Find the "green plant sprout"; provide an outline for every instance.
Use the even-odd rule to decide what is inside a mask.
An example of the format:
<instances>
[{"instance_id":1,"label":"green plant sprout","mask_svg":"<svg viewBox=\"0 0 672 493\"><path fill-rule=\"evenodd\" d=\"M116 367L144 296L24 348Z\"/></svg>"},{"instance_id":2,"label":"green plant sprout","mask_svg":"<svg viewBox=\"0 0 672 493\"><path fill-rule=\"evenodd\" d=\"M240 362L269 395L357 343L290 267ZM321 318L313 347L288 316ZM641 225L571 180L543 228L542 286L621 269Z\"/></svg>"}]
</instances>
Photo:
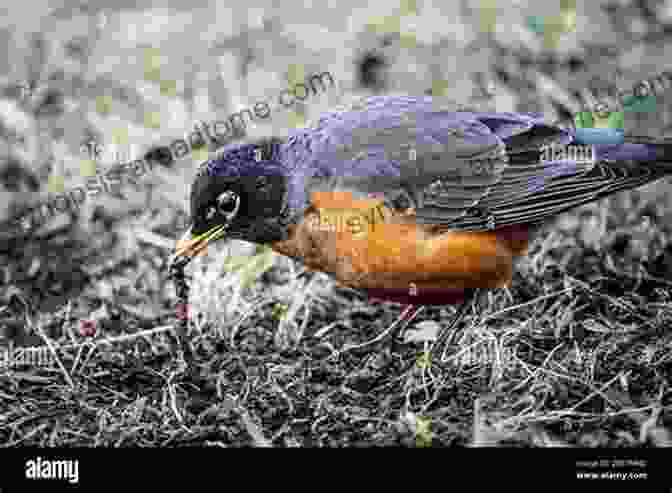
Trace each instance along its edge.
<instances>
[{"instance_id":1,"label":"green plant sprout","mask_svg":"<svg viewBox=\"0 0 672 493\"><path fill-rule=\"evenodd\" d=\"M144 116L144 127L156 130L160 129L161 120L161 116L160 112L152 111L147 111Z\"/></svg>"},{"instance_id":2,"label":"green plant sprout","mask_svg":"<svg viewBox=\"0 0 672 493\"><path fill-rule=\"evenodd\" d=\"M497 0L481 0L480 4L479 13L481 30L482 32L491 34L495 32L498 12Z\"/></svg>"},{"instance_id":3,"label":"green plant sprout","mask_svg":"<svg viewBox=\"0 0 672 493\"><path fill-rule=\"evenodd\" d=\"M144 79L149 82L159 85L159 92L161 96L173 98L176 97L178 85L176 80L172 79L165 79L161 77L162 57L158 48L153 47L145 48L144 57ZM160 112L156 111L154 112L146 112L144 119L144 124L146 128L156 129L160 129L161 117Z\"/></svg>"},{"instance_id":4,"label":"green plant sprout","mask_svg":"<svg viewBox=\"0 0 672 493\"><path fill-rule=\"evenodd\" d=\"M430 351L425 350L418 356L416 360L416 364L421 370L425 370L431 366L431 355Z\"/></svg>"},{"instance_id":5,"label":"green plant sprout","mask_svg":"<svg viewBox=\"0 0 672 493\"><path fill-rule=\"evenodd\" d=\"M209 150L207 146L202 146L197 148L193 148L192 153L192 158L195 164L199 164L209 159Z\"/></svg>"},{"instance_id":6,"label":"green plant sprout","mask_svg":"<svg viewBox=\"0 0 672 493\"><path fill-rule=\"evenodd\" d=\"M431 446L433 435L431 428L431 419L417 416L415 418L415 433L416 447L421 448L427 447Z\"/></svg>"},{"instance_id":7,"label":"green plant sprout","mask_svg":"<svg viewBox=\"0 0 672 493\"><path fill-rule=\"evenodd\" d=\"M448 95L448 91L450 87L449 82L443 79L437 79L432 81L431 93L433 97L443 97Z\"/></svg>"},{"instance_id":8,"label":"green plant sprout","mask_svg":"<svg viewBox=\"0 0 672 493\"><path fill-rule=\"evenodd\" d=\"M96 111L102 116L106 116L110 114L113 100L111 96L107 95L101 95L96 98Z\"/></svg>"},{"instance_id":9,"label":"green plant sprout","mask_svg":"<svg viewBox=\"0 0 672 493\"><path fill-rule=\"evenodd\" d=\"M386 16L382 17L371 18L367 26L368 29L379 34L390 34L399 33L401 29L400 20L399 16Z\"/></svg>"},{"instance_id":10,"label":"green plant sprout","mask_svg":"<svg viewBox=\"0 0 672 493\"><path fill-rule=\"evenodd\" d=\"M270 247L261 247L255 255L251 257L241 256L236 256L228 258L224 264L224 269L229 272L237 274L240 277L241 285L244 289L253 285L260 276L271 268L275 263L275 255Z\"/></svg>"},{"instance_id":11,"label":"green plant sprout","mask_svg":"<svg viewBox=\"0 0 672 493\"><path fill-rule=\"evenodd\" d=\"M409 16L415 16L419 15L419 8L416 0L402 0L396 14L392 15L371 18L367 24L367 29L381 35L390 34L395 34L399 35L400 45L404 48L412 48L417 46L417 38L414 30L409 30L405 29L408 25L402 26Z\"/></svg>"},{"instance_id":12,"label":"green plant sprout","mask_svg":"<svg viewBox=\"0 0 672 493\"><path fill-rule=\"evenodd\" d=\"M303 83L306 77L305 72L305 66L302 64L290 64L287 69L286 76L287 81L291 85L295 85L301 83Z\"/></svg>"},{"instance_id":13,"label":"green plant sprout","mask_svg":"<svg viewBox=\"0 0 672 493\"><path fill-rule=\"evenodd\" d=\"M281 303L276 303L273 308L272 312L272 316L274 319L279 321L283 319L286 315L288 313L289 307L288 305Z\"/></svg>"},{"instance_id":14,"label":"green plant sprout","mask_svg":"<svg viewBox=\"0 0 672 493\"><path fill-rule=\"evenodd\" d=\"M575 114L575 124L577 128L593 128L616 129L624 129L624 113L621 111L583 111Z\"/></svg>"},{"instance_id":15,"label":"green plant sprout","mask_svg":"<svg viewBox=\"0 0 672 493\"><path fill-rule=\"evenodd\" d=\"M80 175L83 177L91 177L95 175L97 171L97 166L96 162L92 159L85 158L80 160Z\"/></svg>"},{"instance_id":16,"label":"green plant sprout","mask_svg":"<svg viewBox=\"0 0 672 493\"><path fill-rule=\"evenodd\" d=\"M144 77L146 81L155 82L159 82L160 80L161 56L159 50L153 47L145 48L144 57Z\"/></svg>"},{"instance_id":17,"label":"green plant sprout","mask_svg":"<svg viewBox=\"0 0 672 493\"><path fill-rule=\"evenodd\" d=\"M576 30L576 22L577 18L576 9L576 0L560 0L560 11L559 15L542 17L538 16L527 16L527 25L530 30L544 37L544 46L549 49L554 49L557 45L559 40L562 35Z\"/></svg>"},{"instance_id":18,"label":"green plant sprout","mask_svg":"<svg viewBox=\"0 0 672 493\"><path fill-rule=\"evenodd\" d=\"M639 96L634 95L630 96L627 96L622 100L624 111L629 112L648 113L655 112L657 103L656 97L651 95L647 96Z\"/></svg>"},{"instance_id":19,"label":"green plant sprout","mask_svg":"<svg viewBox=\"0 0 672 493\"><path fill-rule=\"evenodd\" d=\"M416 0L401 0L399 10L401 16L412 15L419 15L419 9Z\"/></svg>"},{"instance_id":20,"label":"green plant sprout","mask_svg":"<svg viewBox=\"0 0 672 493\"><path fill-rule=\"evenodd\" d=\"M286 79L291 86L295 86L304 82L306 78L305 73L305 66L302 64L290 64L287 69L286 74ZM305 112L303 108L297 107L288 111L288 123L291 128L299 128L305 126L307 120Z\"/></svg>"},{"instance_id":21,"label":"green plant sprout","mask_svg":"<svg viewBox=\"0 0 672 493\"><path fill-rule=\"evenodd\" d=\"M64 167L63 162L59 160L57 165L55 162L56 161L52 156L51 161L52 165L51 168L47 183L47 192L55 194L63 193L65 190L65 184Z\"/></svg>"},{"instance_id":22,"label":"green plant sprout","mask_svg":"<svg viewBox=\"0 0 672 493\"><path fill-rule=\"evenodd\" d=\"M177 81L173 80L162 80L159 82L160 86L160 95L167 97L175 97L177 94Z\"/></svg>"},{"instance_id":23,"label":"green plant sprout","mask_svg":"<svg viewBox=\"0 0 672 493\"><path fill-rule=\"evenodd\" d=\"M65 190L65 181L64 177L59 175L51 174L48 179L47 187L47 191L54 194L63 193Z\"/></svg>"},{"instance_id":24,"label":"green plant sprout","mask_svg":"<svg viewBox=\"0 0 672 493\"><path fill-rule=\"evenodd\" d=\"M656 96L653 90L655 83L662 84L665 88L665 77L661 75L637 82L631 89L632 94L627 94L623 96L621 101L624 111L629 112L649 113L656 111L657 101Z\"/></svg>"}]
</instances>

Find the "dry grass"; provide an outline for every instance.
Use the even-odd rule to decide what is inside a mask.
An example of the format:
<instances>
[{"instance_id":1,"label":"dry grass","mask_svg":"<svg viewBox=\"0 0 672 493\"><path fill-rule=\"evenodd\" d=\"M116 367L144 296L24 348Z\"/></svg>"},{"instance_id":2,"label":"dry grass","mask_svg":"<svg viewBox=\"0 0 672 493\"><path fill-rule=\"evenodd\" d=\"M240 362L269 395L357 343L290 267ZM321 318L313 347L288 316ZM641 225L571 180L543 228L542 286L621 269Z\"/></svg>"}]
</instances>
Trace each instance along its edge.
<instances>
[{"instance_id":1,"label":"dry grass","mask_svg":"<svg viewBox=\"0 0 672 493\"><path fill-rule=\"evenodd\" d=\"M175 380L166 339L173 321L169 312L150 320L128 310L99 317L99 334L89 341L75 335L77 316L71 305L39 321L29 317L29 326L59 357L51 367L6 367L0 379L3 406L0 440L9 445L127 445L314 446L381 445L431 446L463 445L570 446L672 446L672 406L669 382L672 365L670 281L670 253L660 221L671 210L665 194L635 193L611 199L606 214L594 215L598 207L587 207L565 218L535 243L510 290L493 291L478 313L469 314L455 346L448 348L442 363L423 360L423 342L372 348L363 352L340 352L345 347L375 338L399 312L395 305L371 304L352 291L336 289L326 277L298 278L293 264L278 256L274 266L244 290L237 274L220 271L226 251L215 251L191 265L194 318L191 339L197 358L192 373ZM445 324L451 309L427 308L422 318ZM606 219L608 231L628 230L627 241L616 234L594 236L594 229L580 228L581 223L601 229ZM633 233L646 210L654 216L639 236ZM156 253L140 250L136 263ZM156 283L166 275L154 268Z\"/></svg>"}]
</instances>

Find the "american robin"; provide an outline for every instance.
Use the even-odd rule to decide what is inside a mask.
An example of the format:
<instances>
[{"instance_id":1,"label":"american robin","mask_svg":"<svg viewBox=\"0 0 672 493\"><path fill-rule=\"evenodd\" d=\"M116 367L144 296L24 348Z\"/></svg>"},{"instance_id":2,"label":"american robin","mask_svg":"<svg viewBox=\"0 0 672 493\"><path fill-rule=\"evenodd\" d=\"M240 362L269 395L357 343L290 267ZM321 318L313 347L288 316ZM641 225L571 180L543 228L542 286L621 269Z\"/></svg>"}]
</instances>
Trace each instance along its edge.
<instances>
[{"instance_id":1,"label":"american robin","mask_svg":"<svg viewBox=\"0 0 672 493\"><path fill-rule=\"evenodd\" d=\"M364 291L372 297L408 305L395 325L410 321L424 305L460 305L452 322L435 343L436 349L484 289L507 286L511 282L516 260L525 254L533 232L555 215L622 190L632 189L672 173L672 144L644 138L635 143L593 146L588 153L571 151L576 148L573 131L543 121L541 113L482 113L429 97L377 96L366 98L349 107L323 114L314 127L294 130L286 139L268 138L249 143L228 145L219 156L201 165L191 190L191 226L177 246L174 260L194 257L219 238L234 238L271 246L276 252L302 261L308 269L329 273L341 284Z\"/></svg>"}]
</instances>

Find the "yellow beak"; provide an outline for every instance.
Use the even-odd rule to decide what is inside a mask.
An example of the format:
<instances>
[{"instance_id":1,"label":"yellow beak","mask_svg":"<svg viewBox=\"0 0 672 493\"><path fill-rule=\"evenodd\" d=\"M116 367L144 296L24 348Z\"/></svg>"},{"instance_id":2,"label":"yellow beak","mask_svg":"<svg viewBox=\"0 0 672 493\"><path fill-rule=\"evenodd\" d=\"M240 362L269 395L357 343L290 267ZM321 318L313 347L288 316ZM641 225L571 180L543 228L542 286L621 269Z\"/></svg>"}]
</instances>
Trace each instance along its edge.
<instances>
[{"instance_id":1,"label":"yellow beak","mask_svg":"<svg viewBox=\"0 0 672 493\"><path fill-rule=\"evenodd\" d=\"M193 236L191 227L187 230L181 239L177 241L176 247L174 253L174 258L185 257L195 257L204 253L209 244L225 236L226 228L224 225L218 225L197 236Z\"/></svg>"}]
</instances>

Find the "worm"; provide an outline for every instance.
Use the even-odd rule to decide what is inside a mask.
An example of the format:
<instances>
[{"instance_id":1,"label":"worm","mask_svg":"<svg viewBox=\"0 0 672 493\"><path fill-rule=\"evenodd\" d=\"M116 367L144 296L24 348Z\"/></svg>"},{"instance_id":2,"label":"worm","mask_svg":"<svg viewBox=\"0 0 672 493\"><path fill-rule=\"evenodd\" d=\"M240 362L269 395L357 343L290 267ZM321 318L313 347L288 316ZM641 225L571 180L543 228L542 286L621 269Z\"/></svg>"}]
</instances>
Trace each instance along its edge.
<instances>
[{"instance_id":1,"label":"worm","mask_svg":"<svg viewBox=\"0 0 672 493\"><path fill-rule=\"evenodd\" d=\"M191 257L174 257L169 264L169 278L173 280L175 287L177 300L176 307L177 322L175 331L179 345L179 349L183 352L183 356L189 354L188 346L186 341L189 319L189 286L186 278L185 269L187 265L191 260Z\"/></svg>"}]
</instances>

